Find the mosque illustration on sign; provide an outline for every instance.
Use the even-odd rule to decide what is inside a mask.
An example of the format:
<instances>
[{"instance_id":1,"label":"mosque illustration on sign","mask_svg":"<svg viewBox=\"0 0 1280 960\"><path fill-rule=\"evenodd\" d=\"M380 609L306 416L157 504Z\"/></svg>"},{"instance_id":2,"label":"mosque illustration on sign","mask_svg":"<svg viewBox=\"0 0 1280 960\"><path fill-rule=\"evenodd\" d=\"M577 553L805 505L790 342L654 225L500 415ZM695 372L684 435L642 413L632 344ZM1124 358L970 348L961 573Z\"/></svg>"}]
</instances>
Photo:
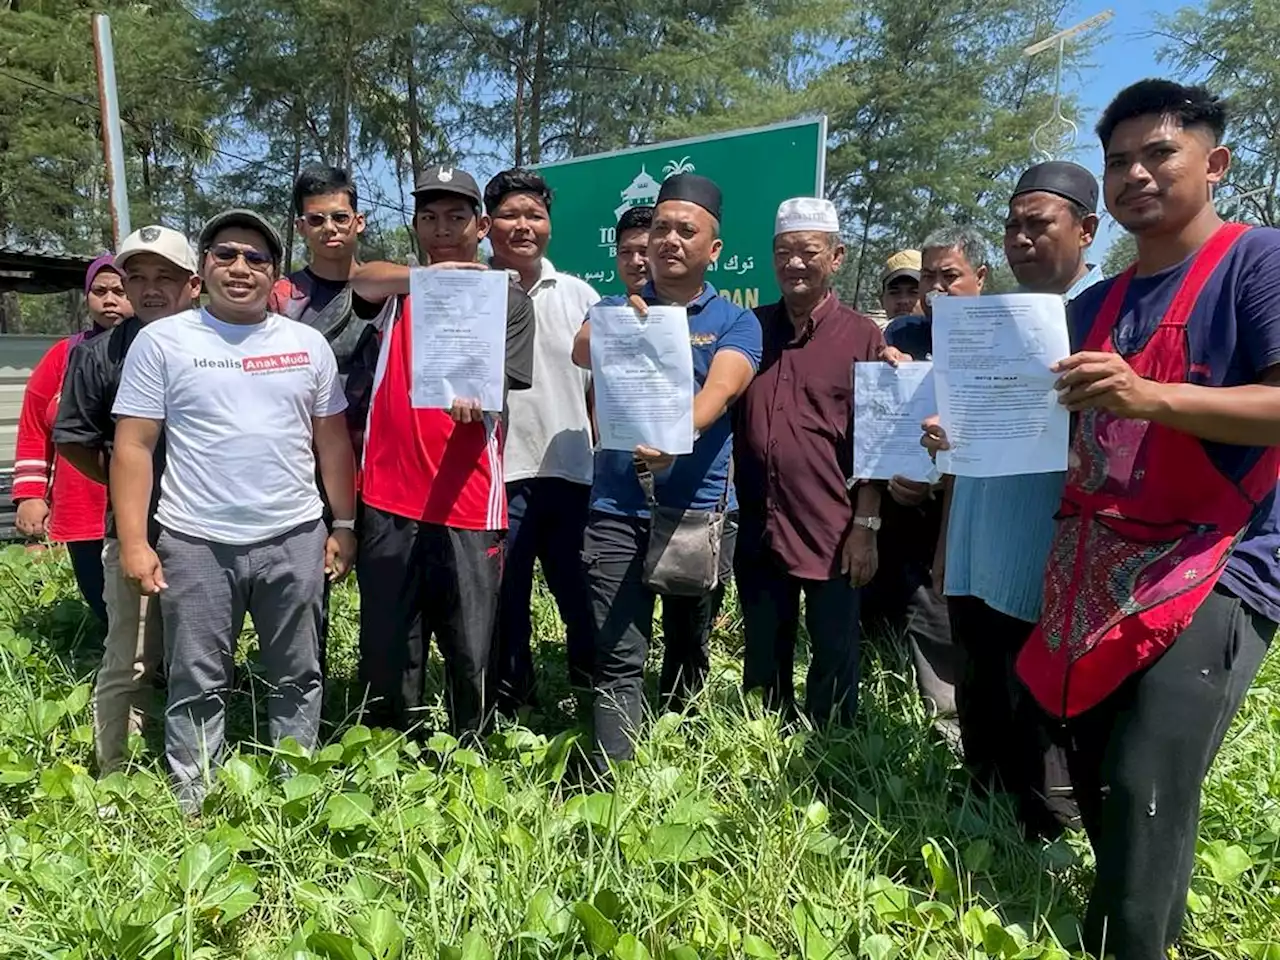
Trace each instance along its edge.
<instances>
[{"instance_id":1,"label":"mosque illustration on sign","mask_svg":"<svg viewBox=\"0 0 1280 960\"><path fill-rule=\"evenodd\" d=\"M646 166L642 164L641 170L626 189L621 191L622 202L614 211L615 219L620 218L628 209L638 206L651 206L655 204L661 186L660 182L647 172ZM663 169L664 179L679 173L694 172L695 168L687 156L678 161L667 162Z\"/></svg>"}]
</instances>

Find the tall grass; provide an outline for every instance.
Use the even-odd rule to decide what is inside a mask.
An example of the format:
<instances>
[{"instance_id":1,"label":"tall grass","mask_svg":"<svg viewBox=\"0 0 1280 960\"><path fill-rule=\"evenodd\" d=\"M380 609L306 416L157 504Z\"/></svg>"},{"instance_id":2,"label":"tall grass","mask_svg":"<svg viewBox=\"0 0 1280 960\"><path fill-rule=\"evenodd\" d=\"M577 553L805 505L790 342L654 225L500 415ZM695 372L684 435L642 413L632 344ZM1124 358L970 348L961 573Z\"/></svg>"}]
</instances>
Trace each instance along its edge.
<instances>
[{"instance_id":1,"label":"tall grass","mask_svg":"<svg viewBox=\"0 0 1280 960\"><path fill-rule=\"evenodd\" d=\"M162 777L155 723L127 770L97 782L88 774L92 737L87 706L93 643L62 559L9 549L0 558L0 954L17 957L236 958L644 958L1054 958L1072 955L1092 862L1080 837L1035 845L1022 841L1005 798L977 798L919 706L905 657L883 637L864 650L860 717L853 731L788 730L739 694L740 626L731 600L716 632L713 677L694 711L652 718L638 752L607 793L590 779L572 717L555 609L541 592L534 601L543 709L472 750L439 733L406 740L360 726L360 697L353 683L356 598L349 586L335 596L325 747L310 757L287 747L274 754L247 741L226 765L202 818L183 819ZM1271 659L1234 728L1205 791L1204 821L1183 955L1280 959L1280 671ZM259 681L247 667L235 708L234 736L252 738ZM426 723L443 724L437 671ZM281 763L293 769L291 779L272 775Z\"/></svg>"}]
</instances>

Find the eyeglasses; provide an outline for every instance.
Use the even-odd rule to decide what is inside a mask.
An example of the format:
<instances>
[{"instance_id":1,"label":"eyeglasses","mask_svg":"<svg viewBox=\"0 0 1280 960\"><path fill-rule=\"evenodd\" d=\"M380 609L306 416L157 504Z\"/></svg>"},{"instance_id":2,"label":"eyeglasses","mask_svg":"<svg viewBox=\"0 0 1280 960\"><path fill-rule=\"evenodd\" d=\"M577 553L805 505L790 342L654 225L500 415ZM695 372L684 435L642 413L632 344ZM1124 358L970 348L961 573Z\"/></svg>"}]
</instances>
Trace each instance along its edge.
<instances>
[{"instance_id":1,"label":"eyeglasses","mask_svg":"<svg viewBox=\"0 0 1280 960\"><path fill-rule=\"evenodd\" d=\"M355 215L348 211L336 211L329 213L319 213L315 212L305 214L301 218L307 225L313 228L320 228L330 221L337 227L343 228L351 224Z\"/></svg>"},{"instance_id":2,"label":"eyeglasses","mask_svg":"<svg viewBox=\"0 0 1280 960\"><path fill-rule=\"evenodd\" d=\"M209 252L218 264L224 266L229 266L235 263L238 259L243 258L247 266L251 269L258 272L266 272L273 263L273 259L270 255L252 248L246 249L222 245L210 248Z\"/></svg>"}]
</instances>

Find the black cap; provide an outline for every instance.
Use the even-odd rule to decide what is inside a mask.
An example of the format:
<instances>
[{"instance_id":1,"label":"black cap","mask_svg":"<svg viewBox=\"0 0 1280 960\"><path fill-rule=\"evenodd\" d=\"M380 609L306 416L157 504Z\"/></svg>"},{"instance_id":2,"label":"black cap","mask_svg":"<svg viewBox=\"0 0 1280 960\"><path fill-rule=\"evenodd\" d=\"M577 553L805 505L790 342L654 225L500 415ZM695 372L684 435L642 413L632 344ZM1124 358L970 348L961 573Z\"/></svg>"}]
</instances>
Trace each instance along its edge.
<instances>
[{"instance_id":1,"label":"black cap","mask_svg":"<svg viewBox=\"0 0 1280 960\"><path fill-rule=\"evenodd\" d=\"M476 180L468 173L449 165L438 165L429 168L418 178L412 191L413 196L418 197L430 193L442 193L460 196L469 200L478 211L482 203L482 194Z\"/></svg>"},{"instance_id":2,"label":"black cap","mask_svg":"<svg viewBox=\"0 0 1280 960\"><path fill-rule=\"evenodd\" d=\"M1080 165L1065 161L1048 161L1029 168L1021 176L1011 197L1033 192L1049 192L1081 204L1091 213L1096 213L1099 193L1098 183L1093 174Z\"/></svg>"},{"instance_id":3,"label":"black cap","mask_svg":"<svg viewBox=\"0 0 1280 960\"><path fill-rule=\"evenodd\" d=\"M711 179L692 173L684 173L668 177L662 184L656 200L655 206L669 200L679 200L691 202L704 208L717 220L721 220L721 190Z\"/></svg>"},{"instance_id":4,"label":"black cap","mask_svg":"<svg viewBox=\"0 0 1280 960\"><path fill-rule=\"evenodd\" d=\"M234 208L218 213L205 223L200 233L198 245L201 256L209 249L217 233L228 227L243 227L260 233L266 241L275 262L279 263L283 256L283 243L277 230L261 215L251 210L239 208Z\"/></svg>"}]
</instances>

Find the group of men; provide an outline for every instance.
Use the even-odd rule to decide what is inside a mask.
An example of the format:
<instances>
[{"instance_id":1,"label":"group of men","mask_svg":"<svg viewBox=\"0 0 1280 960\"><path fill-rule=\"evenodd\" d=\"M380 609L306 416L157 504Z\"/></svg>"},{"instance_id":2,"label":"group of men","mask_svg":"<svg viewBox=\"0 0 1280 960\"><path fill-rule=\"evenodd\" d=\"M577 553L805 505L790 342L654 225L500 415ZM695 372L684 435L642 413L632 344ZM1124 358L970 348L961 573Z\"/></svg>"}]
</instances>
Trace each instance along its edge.
<instances>
[{"instance_id":1,"label":"group of men","mask_svg":"<svg viewBox=\"0 0 1280 960\"><path fill-rule=\"evenodd\" d=\"M987 479L853 481L853 365L929 360L935 297L981 295L991 267L983 238L968 227L946 227L888 261L881 280L886 329L839 300L832 283L845 255L834 205L813 197L784 201L777 214L772 259L782 299L751 313L720 296L705 275L720 253L721 192L695 173L668 177L653 208L630 208L617 225L617 265L628 294L606 299L547 260L553 196L536 172L504 170L483 190L461 168L434 166L415 183L413 226L427 269L508 271L504 409L459 397L448 410L415 408L409 268L355 258L363 222L353 184L341 170L309 168L294 187L294 214L311 256L306 269L281 277L282 241L259 214L232 209L206 223L195 248L167 227L147 226L127 238L114 258L135 316L73 350L53 435L66 460L111 491L104 563L109 634L94 696L98 765L116 767L161 657L166 665L165 755L183 806L198 810L219 760L236 643L246 611L253 616L267 678L270 736L313 747L319 734L328 584L355 567L361 597L359 673L371 722L407 730L419 721L429 639L441 646L451 728L466 735L537 700L529 608L536 560L565 623L568 670L602 770L631 756L644 711L643 677L658 596L662 600L662 705L680 709L699 691L709 668L709 637L731 575L736 579L745 627L744 686L781 711L795 710L794 659L802 609L811 651L803 708L814 723L850 723L857 707L860 624L888 618L906 633L923 698L944 722L954 713L966 762L980 786L1014 793L1029 833L1045 834L1082 819L1099 863L1085 925L1086 947L1125 958L1160 958L1180 929L1194 852L1200 785L1280 620L1280 532L1273 512L1280 453L1280 234L1222 224L1210 198L1228 167L1223 106L1201 89L1148 80L1122 91L1101 119L1106 208L1139 242L1136 267L1106 282L1086 257L1097 227L1098 182L1076 164L1049 162L1027 170L1010 199L1003 250L1021 289L1067 300L1075 354L1059 362L1061 399L1075 416L1069 473ZM695 382L692 453L596 449L589 309L596 304L685 307ZM714 568L699 589L664 592L653 573L660 522L668 512L708 519ZM935 453L948 442L937 420L925 423L921 442Z\"/></svg>"}]
</instances>

